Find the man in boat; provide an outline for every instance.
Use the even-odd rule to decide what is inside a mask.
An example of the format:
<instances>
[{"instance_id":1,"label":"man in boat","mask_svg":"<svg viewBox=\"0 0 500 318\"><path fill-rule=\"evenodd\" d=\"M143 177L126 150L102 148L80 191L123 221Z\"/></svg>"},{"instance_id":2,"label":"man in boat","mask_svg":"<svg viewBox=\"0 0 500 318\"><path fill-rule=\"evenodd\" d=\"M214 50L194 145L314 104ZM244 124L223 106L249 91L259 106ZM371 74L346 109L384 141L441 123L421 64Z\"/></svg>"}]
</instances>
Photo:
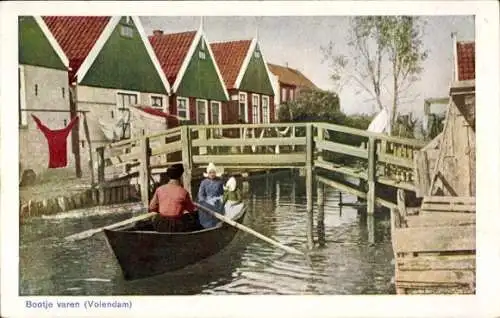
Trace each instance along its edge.
<instances>
[{"instance_id":1,"label":"man in boat","mask_svg":"<svg viewBox=\"0 0 500 318\"><path fill-rule=\"evenodd\" d=\"M149 211L159 213L153 216L153 226L157 232L181 232L197 230L201 228L198 222L197 209L193 203L189 194L182 185L181 180L184 170L182 164L177 164L167 168L167 176L169 180L167 183L159 187L155 192L149 206Z\"/></svg>"},{"instance_id":2,"label":"man in boat","mask_svg":"<svg viewBox=\"0 0 500 318\"><path fill-rule=\"evenodd\" d=\"M204 173L205 179L201 182L198 193L198 203L219 213L224 213L223 198L224 190L224 186L223 182L220 178L221 174L213 163L209 163L206 170L206 173ZM199 214L199 223L205 228L213 227L220 221L202 210Z\"/></svg>"}]
</instances>

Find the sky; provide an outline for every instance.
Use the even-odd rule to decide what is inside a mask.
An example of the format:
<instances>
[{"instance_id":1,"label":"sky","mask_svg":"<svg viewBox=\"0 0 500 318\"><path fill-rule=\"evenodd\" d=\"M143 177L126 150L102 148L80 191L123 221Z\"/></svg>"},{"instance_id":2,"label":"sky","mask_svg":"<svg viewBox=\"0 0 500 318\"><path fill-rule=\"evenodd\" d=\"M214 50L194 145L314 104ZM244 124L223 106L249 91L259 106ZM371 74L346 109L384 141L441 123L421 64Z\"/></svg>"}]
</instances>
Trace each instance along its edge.
<instances>
[{"instance_id":1,"label":"sky","mask_svg":"<svg viewBox=\"0 0 500 318\"><path fill-rule=\"evenodd\" d=\"M349 17L335 16L278 16L270 17L211 16L203 18L203 27L209 42L251 39L257 35L264 56L267 62L284 65L297 69L314 82L320 89L335 90L335 84L330 78L331 73L321 48L332 42L339 54L349 54L346 35L348 31ZM414 83L411 94L417 98L412 102L401 106L400 112L405 113L412 112L419 118L423 113L423 105L426 98L447 96L452 74L452 59L453 55L451 33L456 31L458 40L475 40L474 16L427 16L422 18L425 23L423 42L424 46L430 53L423 65L423 71L418 82ZM201 17L197 16L180 16L160 17L142 16L141 20L148 35L155 29L160 29L167 33L171 33L195 30L200 26ZM369 96L359 92L359 88L348 85L339 92L342 110L347 113L373 113L376 109L375 103L369 100Z\"/></svg>"}]
</instances>

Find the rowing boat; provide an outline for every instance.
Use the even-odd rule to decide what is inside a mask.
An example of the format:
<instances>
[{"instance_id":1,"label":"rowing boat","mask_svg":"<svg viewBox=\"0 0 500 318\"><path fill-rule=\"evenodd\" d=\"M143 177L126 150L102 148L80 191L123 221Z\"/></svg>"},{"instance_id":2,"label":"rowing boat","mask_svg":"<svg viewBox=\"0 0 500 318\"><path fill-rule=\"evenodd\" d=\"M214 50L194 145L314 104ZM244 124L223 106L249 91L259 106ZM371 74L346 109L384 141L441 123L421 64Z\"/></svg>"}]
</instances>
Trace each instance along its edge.
<instances>
[{"instance_id":1,"label":"rowing boat","mask_svg":"<svg viewBox=\"0 0 500 318\"><path fill-rule=\"evenodd\" d=\"M220 251L230 243L238 231L237 228L223 222L219 223L214 227L192 232L155 232L149 219L110 230L106 229L104 231L109 246L114 254L126 280L140 279L177 270L198 262ZM232 208L234 222L242 223L247 208L243 203Z\"/></svg>"}]
</instances>

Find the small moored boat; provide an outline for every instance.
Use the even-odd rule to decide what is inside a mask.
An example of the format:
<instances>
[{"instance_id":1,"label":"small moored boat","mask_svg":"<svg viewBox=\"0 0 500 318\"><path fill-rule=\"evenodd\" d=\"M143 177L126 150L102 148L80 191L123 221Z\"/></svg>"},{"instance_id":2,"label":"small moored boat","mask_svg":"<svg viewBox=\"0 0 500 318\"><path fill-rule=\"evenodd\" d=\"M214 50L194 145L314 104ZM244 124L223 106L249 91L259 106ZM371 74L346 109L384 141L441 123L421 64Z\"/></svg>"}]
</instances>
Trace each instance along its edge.
<instances>
[{"instance_id":1,"label":"small moored boat","mask_svg":"<svg viewBox=\"0 0 500 318\"><path fill-rule=\"evenodd\" d=\"M149 219L132 224L126 225L116 229L110 230L105 229L104 232L109 246L113 252L122 270L124 278L128 280L140 279L180 269L217 253L229 244L239 229L223 222L214 227L192 232L155 232ZM233 215L232 220L239 223L243 221L247 207L242 203L232 208Z\"/></svg>"}]
</instances>

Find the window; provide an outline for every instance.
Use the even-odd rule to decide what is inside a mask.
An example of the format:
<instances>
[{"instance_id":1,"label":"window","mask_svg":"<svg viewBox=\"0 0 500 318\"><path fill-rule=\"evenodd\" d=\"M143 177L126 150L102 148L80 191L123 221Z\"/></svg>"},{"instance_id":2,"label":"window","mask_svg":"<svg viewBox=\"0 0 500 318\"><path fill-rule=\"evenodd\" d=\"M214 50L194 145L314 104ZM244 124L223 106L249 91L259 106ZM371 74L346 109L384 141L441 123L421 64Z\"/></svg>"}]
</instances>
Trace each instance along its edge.
<instances>
[{"instance_id":1,"label":"window","mask_svg":"<svg viewBox=\"0 0 500 318\"><path fill-rule=\"evenodd\" d=\"M207 59L206 58L205 47L205 42L202 38L200 45L199 58L203 60Z\"/></svg>"},{"instance_id":2,"label":"window","mask_svg":"<svg viewBox=\"0 0 500 318\"><path fill-rule=\"evenodd\" d=\"M188 99L186 98L177 97L177 116L182 119L187 120L189 119L189 108Z\"/></svg>"},{"instance_id":3,"label":"window","mask_svg":"<svg viewBox=\"0 0 500 318\"><path fill-rule=\"evenodd\" d=\"M161 96L151 96L151 106L158 109L163 110L163 97Z\"/></svg>"},{"instance_id":4,"label":"window","mask_svg":"<svg viewBox=\"0 0 500 318\"><path fill-rule=\"evenodd\" d=\"M253 96L252 94L252 119L254 120L251 122L255 124L260 122L259 96L254 94Z\"/></svg>"},{"instance_id":5,"label":"window","mask_svg":"<svg viewBox=\"0 0 500 318\"><path fill-rule=\"evenodd\" d=\"M18 103L19 111L19 116L18 123L20 127L26 127L28 123L27 122L27 115L28 115L26 111L21 111L21 110L26 108L26 94L25 87L24 72L24 68L25 67L21 66L18 68L19 78L18 76L19 93L18 91L19 99Z\"/></svg>"},{"instance_id":6,"label":"window","mask_svg":"<svg viewBox=\"0 0 500 318\"><path fill-rule=\"evenodd\" d=\"M196 117L196 124L202 125L204 124L208 124L207 102L208 101L202 100L197 100L196 103L197 116Z\"/></svg>"},{"instance_id":7,"label":"window","mask_svg":"<svg viewBox=\"0 0 500 318\"><path fill-rule=\"evenodd\" d=\"M132 105L136 105L138 100L138 94L136 93L130 93L118 92L117 95L118 100L117 102L118 110L123 110L123 108L127 108L131 106Z\"/></svg>"},{"instance_id":8,"label":"window","mask_svg":"<svg viewBox=\"0 0 500 318\"><path fill-rule=\"evenodd\" d=\"M222 124L221 103L219 102L213 101L209 104L211 105L211 124L213 125L217 125ZM222 130L220 129L213 129L214 135L214 137L220 137L222 134Z\"/></svg>"},{"instance_id":9,"label":"window","mask_svg":"<svg viewBox=\"0 0 500 318\"><path fill-rule=\"evenodd\" d=\"M247 121L248 123L247 108L247 94L245 93L240 93L239 96L239 100L238 115L240 120L246 123Z\"/></svg>"},{"instance_id":10,"label":"window","mask_svg":"<svg viewBox=\"0 0 500 318\"><path fill-rule=\"evenodd\" d=\"M220 102L212 101L211 104L211 124L216 125L221 124L221 104Z\"/></svg>"},{"instance_id":11,"label":"window","mask_svg":"<svg viewBox=\"0 0 500 318\"><path fill-rule=\"evenodd\" d=\"M125 25L121 25L120 28L120 35L123 37L129 38L133 38L134 34L134 30L131 26Z\"/></svg>"},{"instance_id":12,"label":"window","mask_svg":"<svg viewBox=\"0 0 500 318\"><path fill-rule=\"evenodd\" d=\"M138 94L129 92L117 92L117 102L118 114L122 114L118 119L123 121L123 132L121 138L122 139L130 138L130 113L128 112L128 108L133 105L136 105L138 100ZM112 112L112 118L114 117Z\"/></svg>"},{"instance_id":13,"label":"window","mask_svg":"<svg viewBox=\"0 0 500 318\"><path fill-rule=\"evenodd\" d=\"M294 89L290 89L290 100L294 100Z\"/></svg>"},{"instance_id":14,"label":"window","mask_svg":"<svg viewBox=\"0 0 500 318\"><path fill-rule=\"evenodd\" d=\"M255 51L254 56L256 59L260 58L260 52L259 51Z\"/></svg>"},{"instance_id":15,"label":"window","mask_svg":"<svg viewBox=\"0 0 500 318\"><path fill-rule=\"evenodd\" d=\"M281 98L284 103L286 100L286 96L287 98L286 93L286 88L282 88L281 91Z\"/></svg>"},{"instance_id":16,"label":"window","mask_svg":"<svg viewBox=\"0 0 500 318\"><path fill-rule=\"evenodd\" d=\"M267 96L262 96L262 122L265 123L270 123L270 116L269 107L269 97Z\"/></svg>"}]
</instances>

